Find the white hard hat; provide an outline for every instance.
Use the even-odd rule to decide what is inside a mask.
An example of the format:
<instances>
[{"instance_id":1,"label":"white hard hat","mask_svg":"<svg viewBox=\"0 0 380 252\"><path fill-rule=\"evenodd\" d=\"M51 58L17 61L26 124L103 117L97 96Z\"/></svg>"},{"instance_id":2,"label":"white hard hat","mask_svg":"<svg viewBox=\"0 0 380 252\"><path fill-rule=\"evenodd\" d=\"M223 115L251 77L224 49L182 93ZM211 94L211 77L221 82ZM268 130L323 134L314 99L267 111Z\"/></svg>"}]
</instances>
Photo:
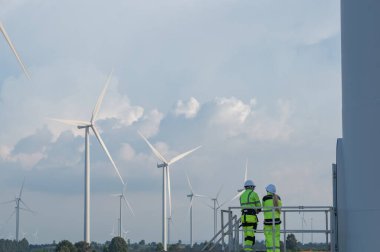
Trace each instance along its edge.
<instances>
[{"instance_id":1,"label":"white hard hat","mask_svg":"<svg viewBox=\"0 0 380 252\"><path fill-rule=\"evenodd\" d=\"M276 186L272 184L268 184L270 185L267 185L265 189L266 189L266 191L274 194L275 192L276 194Z\"/></svg>"},{"instance_id":2,"label":"white hard hat","mask_svg":"<svg viewBox=\"0 0 380 252\"><path fill-rule=\"evenodd\" d=\"M244 186L245 187L255 187L256 186L252 180L249 179L245 181Z\"/></svg>"}]
</instances>

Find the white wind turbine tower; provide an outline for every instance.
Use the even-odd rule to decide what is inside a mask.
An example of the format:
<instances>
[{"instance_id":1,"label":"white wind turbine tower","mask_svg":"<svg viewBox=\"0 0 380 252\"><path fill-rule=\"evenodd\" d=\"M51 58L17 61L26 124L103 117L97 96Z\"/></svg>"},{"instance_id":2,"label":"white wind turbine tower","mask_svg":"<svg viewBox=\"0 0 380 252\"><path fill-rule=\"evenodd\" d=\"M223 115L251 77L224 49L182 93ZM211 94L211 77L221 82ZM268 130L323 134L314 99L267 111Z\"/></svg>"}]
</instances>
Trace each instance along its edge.
<instances>
[{"instance_id":1,"label":"white wind turbine tower","mask_svg":"<svg viewBox=\"0 0 380 252\"><path fill-rule=\"evenodd\" d=\"M166 194L168 194L169 208L169 216L171 219L171 196L170 175L170 171L169 166L188 155L194 151L200 148L202 146L199 146L191 150L184 153L180 154L168 161L162 156L160 152L153 147L153 146L141 132L138 132L147 144L158 159L163 163L157 164L157 168L163 168L163 185L162 196L163 194L162 201L162 242L164 251L167 251L167 239L168 235L167 230L168 225L167 224L168 220L167 219Z\"/></svg>"},{"instance_id":2,"label":"white wind turbine tower","mask_svg":"<svg viewBox=\"0 0 380 252\"><path fill-rule=\"evenodd\" d=\"M67 124L76 126L80 129L85 129L85 179L84 183L85 185L84 192L85 190L84 203L84 241L89 244L91 243L90 236L90 147L89 136L91 128L96 137L100 144L113 166L123 185L125 185L124 181L121 176L118 169L102 139L95 125L95 122L103 99L107 88L111 80L112 72L111 72L108 77L107 81L99 97L92 113L91 121L66 120L58 119L51 119L53 120Z\"/></svg>"},{"instance_id":3,"label":"white wind turbine tower","mask_svg":"<svg viewBox=\"0 0 380 252\"><path fill-rule=\"evenodd\" d=\"M16 57L23 71L29 80L31 80L30 76L27 70L27 69L23 63L12 42L5 29L5 28L1 22L0 20L0 30L8 44L12 51Z\"/></svg>"},{"instance_id":4,"label":"white wind turbine tower","mask_svg":"<svg viewBox=\"0 0 380 252\"><path fill-rule=\"evenodd\" d=\"M193 199L196 197L203 197L208 198L208 196L197 194L194 193L193 188L191 184L190 180L187 174L186 174L188 185L189 185L190 193L190 194L186 196L190 198L189 212L190 218L190 248L194 247L193 246L193 222L192 218L193 214Z\"/></svg>"},{"instance_id":5,"label":"white wind turbine tower","mask_svg":"<svg viewBox=\"0 0 380 252\"><path fill-rule=\"evenodd\" d=\"M19 195L13 200L5 202L0 203L3 204L5 204L15 202L16 204L15 209L12 214L9 218L8 221L15 213L16 215L16 241L19 241L20 222L20 210L23 210L28 211L33 213L35 212L31 210L21 198L23 190L25 180L24 180L21 187ZM24 206L23 208L21 205L21 204Z\"/></svg>"}]
</instances>

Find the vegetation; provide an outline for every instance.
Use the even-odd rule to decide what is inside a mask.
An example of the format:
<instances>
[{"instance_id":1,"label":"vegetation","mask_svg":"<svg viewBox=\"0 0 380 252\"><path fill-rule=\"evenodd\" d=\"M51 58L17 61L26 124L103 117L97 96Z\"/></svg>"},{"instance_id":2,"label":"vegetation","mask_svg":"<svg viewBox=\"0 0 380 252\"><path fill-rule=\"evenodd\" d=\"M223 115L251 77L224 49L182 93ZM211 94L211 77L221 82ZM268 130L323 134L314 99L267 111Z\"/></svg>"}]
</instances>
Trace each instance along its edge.
<instances>
[{"instance_id":1,"label":"vegetation","mask_svg":"<svg viewBox=\"0 0 380 252\"><path fill-rule=\"evenodd\" d=\"M29 244L28 242L25 238L18 242L14 240L8 240L0 239L0 251L9 252L29 252Z\"/></svg>"},{"instance_id":2,"label":"vegetation","mask_svg":"<svg viewBox=\"0 0 380 252\"><path fill-rule=\"evenodd\" d=\"M26 239L24 239L18 242L9 240L0 239L0 252L117 252L154 252L163 251L163 244L154 242L149 243L144 240L132 243L128 240L127 243L123 238L115 237L111 240L101 244L99 243L92 242L91 245L81 241L74 244L67 240L60 241L57 245L54 241L52 244L30 245ZM304 251L328 251L328 249L324 243L314 243L302 244L296 240L295 234L289 234L287 237L287 252ZM168 251L190 252L190 247L188 244L183 244L180 239L178 242L168 245ZM199 243L195 243L191 251L192 252L200 252L207 243L206 241ZM256 251L265 251L265 241L257 241L255 245ZM218 244L213 251L222 251L222 247ZM283 245L281 241L281 248Z\"/></svg>"},{"instance_id":3,"label":"vegetation","mask_svg":"<svg viewBox=\"0 0 380 252\"><path fill-rule=\"evenodd\" d=\"M111 241L111 242L108 248L108 252L127 252L127 245L124 239L120 237L114 237Z\"/></svg>"}]
</instances>

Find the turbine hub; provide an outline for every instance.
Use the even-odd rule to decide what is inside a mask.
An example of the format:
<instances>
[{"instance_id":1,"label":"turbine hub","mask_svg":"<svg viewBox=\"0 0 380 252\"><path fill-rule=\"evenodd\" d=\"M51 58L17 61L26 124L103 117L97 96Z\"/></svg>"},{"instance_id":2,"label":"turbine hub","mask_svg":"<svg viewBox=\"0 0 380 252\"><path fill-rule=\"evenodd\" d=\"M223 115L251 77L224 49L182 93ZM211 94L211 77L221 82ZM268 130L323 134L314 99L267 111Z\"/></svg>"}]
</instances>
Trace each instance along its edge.
<instances>
[{"instance_id":1,"label":"turbine hub","mask_svg":"<svg viewBox=\"0 0 380 252\"><path fill-rule=\"evenodd\" d=\"M167 167L167 164L165 163L161 163L163 164L157 164L157 168L162 168Z\"/></svg>"}]
</instances>

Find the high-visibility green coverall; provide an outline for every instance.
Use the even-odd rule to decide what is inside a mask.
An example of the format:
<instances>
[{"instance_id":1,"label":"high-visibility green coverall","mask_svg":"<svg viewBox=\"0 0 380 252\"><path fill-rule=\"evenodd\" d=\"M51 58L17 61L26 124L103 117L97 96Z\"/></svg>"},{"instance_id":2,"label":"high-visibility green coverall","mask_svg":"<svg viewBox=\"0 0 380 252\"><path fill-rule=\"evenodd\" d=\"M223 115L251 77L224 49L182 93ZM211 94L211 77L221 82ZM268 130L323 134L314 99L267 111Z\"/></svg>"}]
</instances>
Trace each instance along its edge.
<instances>
[{"instance_id":1,"label":"high-visibility green coverall","mask_svg":"<svg viewBox=\"0 0 380 252\"><path fill-rule=\"evenodd\" d=\"M280 252L280 227L281 221L280 217L281 213L280 212L275 210L274 213L274 226L273 223L273 212L271 208L268 208L274 206L273 198L274 196L273 194L268 192L269 193L265 196L264 196L262 200L263 204L264 220L264 233L266 241L266 251L269 252ZM282 205L281 199L277 194L278 198L278 206L281 207ZM275 250L273 250L273 249L273 244L275 248Z\"/></svg>"},{"instance_id":2,"label":"high-visibility green coverall","mask_svg":"<svg viewBox=\"0 0 380 252\"><path fill-rule=\"evenodd\" d=\"M261 208L261 204L260 199L256 192L252 189L248 188L250 189L246 189L240 197L240 204L243 208L242 209L242 213L241 220L244 233L244 251L253 251L253 247L255 243L255 232L257 228L258 219L257 215L262 209L245 209L244 207L259 207Z\"/></svg>"}]
</instances>

